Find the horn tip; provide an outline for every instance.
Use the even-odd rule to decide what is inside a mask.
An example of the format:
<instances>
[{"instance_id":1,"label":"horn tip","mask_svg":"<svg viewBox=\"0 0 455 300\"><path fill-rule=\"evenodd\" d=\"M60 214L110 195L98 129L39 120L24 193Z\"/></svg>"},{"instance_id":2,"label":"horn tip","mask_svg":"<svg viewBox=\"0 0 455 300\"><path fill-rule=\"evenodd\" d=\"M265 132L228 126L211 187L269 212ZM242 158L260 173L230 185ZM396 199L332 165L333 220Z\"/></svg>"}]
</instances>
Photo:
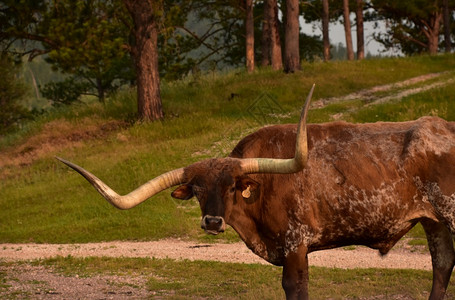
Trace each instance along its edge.
<instances>
[{"instance_id":1,"label":"horn tip","mask_svg":"<svg viewBox=\"0 0 455 300\"><path fill-rule=\"evenodd\" d=\"M58 156L55 156L53 157L63 163L68 165L69 161L66 160Z\"/></svg>"}]
</instances>

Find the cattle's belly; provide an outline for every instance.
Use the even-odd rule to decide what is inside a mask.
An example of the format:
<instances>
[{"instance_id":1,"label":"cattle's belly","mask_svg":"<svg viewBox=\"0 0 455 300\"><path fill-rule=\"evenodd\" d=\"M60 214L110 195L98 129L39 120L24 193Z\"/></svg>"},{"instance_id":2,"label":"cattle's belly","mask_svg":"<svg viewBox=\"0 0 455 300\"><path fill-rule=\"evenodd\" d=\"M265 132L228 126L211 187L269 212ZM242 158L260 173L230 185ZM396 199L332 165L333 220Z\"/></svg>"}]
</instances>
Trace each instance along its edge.
<instances>
[{"instance_id":1,"label":"cattle's belly","mask_svg":"<svg viewBox=\"0 0 455 300\"><path fill-rule=\"evenodd\" d=\"M382 221L364 220L364 222L359 222L355 224L344 224L341 222L340 226L330 226L323 231L320 241L317 241L309 248L314 251L317 250L333 248L351 245L364 245L379 250L381 254L386 254L398 241L405 234L418 222L411 220L402 222L395 220L395 223L385 217Z\"/></svg>"}]
</instances>

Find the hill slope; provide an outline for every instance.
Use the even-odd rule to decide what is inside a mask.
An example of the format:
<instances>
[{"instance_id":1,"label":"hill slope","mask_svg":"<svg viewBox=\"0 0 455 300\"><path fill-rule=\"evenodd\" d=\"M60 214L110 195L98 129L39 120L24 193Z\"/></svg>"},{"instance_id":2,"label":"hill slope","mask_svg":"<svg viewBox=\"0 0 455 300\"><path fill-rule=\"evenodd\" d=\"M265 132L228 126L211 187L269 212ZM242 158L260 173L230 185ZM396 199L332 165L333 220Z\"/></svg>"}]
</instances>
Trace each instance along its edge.
<instances>
[{"instance_id":1,"label":"hill slope","mask_svg":"<svg viewBox=\"0 0 455 300\"><path fill-rule=\"evenodd\" d=\"M213 74L198 78L189 78L184 81L164 84L162 92L166 115L166 121L149 124L135 123L132 117L135 113L134 93L128 90L121 92L104 106L94 103L54 112L27 126L22 132L2 138L0 145L0 220L0 242L45 242L58 243L121 240L153 240L170 237L210 240L215 238L205 236L198 228L199 211L197 201L179 202L171 199L167 191L129 211L119 211L110 206L79 176L52 158L57 155L73 161L96 174L120 193L126 193L158 174L206 158L226 155L239 139L247 133L268 123L287 123L297 121L299 109L312 83L318 84L313 102L323 104L310 110L310 122L321 122L340 119L354 122L395 121L414 119L424 115L436 115L455 121L454 97L455 59L453 55L428 57L395 58L354 62L303 64L303 72L289 75L269 70L261 70L251 75L241 72L225 74ZM236 240L236 234L230 230L221 239Z\"/></svg>"}]
</instances>

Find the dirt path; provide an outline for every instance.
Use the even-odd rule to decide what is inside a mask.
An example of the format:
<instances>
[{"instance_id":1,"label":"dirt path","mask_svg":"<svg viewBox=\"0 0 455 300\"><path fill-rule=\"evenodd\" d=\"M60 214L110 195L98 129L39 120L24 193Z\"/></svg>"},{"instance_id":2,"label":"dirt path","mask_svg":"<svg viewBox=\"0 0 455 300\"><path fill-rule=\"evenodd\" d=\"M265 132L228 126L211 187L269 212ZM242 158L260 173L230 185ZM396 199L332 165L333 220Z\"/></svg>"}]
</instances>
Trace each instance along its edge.
<instances>
[{"instance_id":1,"label":"dirt path","mask_svg":"<svg viewBox=\"0 0 455 300\"><path fill-rule=\"evenodd\" d=\"M77 276L64 276L51 268L33 265L26 261L59 256L87 257L92 256L119 257L145 257L198 260L211 260L224 262L268 264L255 255L242 243L226 244L205 244L174 239L166 239L161 241L143 242L126 242L120 241L114 242L79 244L0 244L0 299L139 299L153 297L153 292L146 289L147 276L139 274L126 276L112 275L97 275L87 278L81 278ZM310 265L334 268L385 268L416 269L431 270L431 260L429 255L415 250L411 251L405 240L403 241L387 255L382 258L376 251L363 247L353 247L315 252L309 255ZM7 263L21 261L26 263Z\"/></svg>"},{"instance_id":2,"label":"dirt path","mask_svg":"<svg viewBox=\"0 0 455 300\"><path fill-rule=\"evenodd\" d=\"M125 242L121 241L100 243L74 244L1 244L0 258L7 261L36 259L70 255L76 257L100 256L113 257L147 257L198 260L212 260L224 262L268 264L268 263L252 253L243 243L225 244L204 244L174 239L165 239L165 240L145 242ZM397 248L384 257L380 256L377 251L363 247L356 247L349 250L340 248L336 249L314 252L309 255L310 264L316 266L343 268L401 268L431 270L431 260L429 254L408 251L404 241Z\"/></svg>"},{"instance_id":3,"label":"dirt path","mask_svg":"<svg viewBox=\"0 0 455 300\"><path fill-rule=\"evenodd\" d=\"M398 100L407 96L412 95L451 84L455 83L455 79L441 79L442 75L446 75L450 72L441 72L439 73L434 73L426 74L408 79L403 81L385 85L372 87L372 88L362 90L346 95L340 97L322 98L312 102L311 108L322 108L329 104L345 101L360 99L369 105L378 104L394 100ZM419 83L423 85L417 87L411 87ZM383 95L392 92L394 93L387 95ZM428 82L435 79L435 82Z\"/></svg>"}]
</instances>

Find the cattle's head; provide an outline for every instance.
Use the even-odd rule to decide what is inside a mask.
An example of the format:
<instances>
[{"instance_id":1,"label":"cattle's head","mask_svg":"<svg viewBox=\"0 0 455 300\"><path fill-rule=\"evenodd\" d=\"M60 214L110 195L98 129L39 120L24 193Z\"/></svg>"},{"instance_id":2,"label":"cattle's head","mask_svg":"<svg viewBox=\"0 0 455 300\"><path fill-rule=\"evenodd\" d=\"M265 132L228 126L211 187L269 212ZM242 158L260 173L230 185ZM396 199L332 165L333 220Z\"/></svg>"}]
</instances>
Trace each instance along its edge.
<instances>
[{"instance_id":1,"label":"cattle's head","mask_svg":"<svg viewBox=\"0 0 455 300\"><path fill-rule=\"evenodd\" d=\"M189 166L185 170L184 177L189 179L171 193L173 198L184 200L192 198L193 196L197 198L202 212L201 228L210 234L217 234L224 231L226 224L225 220L229 215L232 209L232 205L243 198L249 198L251 192L257 189L258 183L246 175L242 168L240 159L225 158L220 159L211 159L199 162Z\"/></svg>"},{"instance_id":2,"label":"cattle's head","mask_svg":"<svg viewBox=\"0 0 455 300\"><path fill-rule=\"evenodd\" d=\"M302 111L297 133L296 149L294 158L284 159L262 158L248 158L244 159L232 158L211 159L195 163L189 166L165 173L149 181L123 197L119 195L94 175L79 166L58 157L58 159L78 172L90 182L98 191L104 197L113 205L120 209L129 209L143 202L157 193L172 186L180 185L172 194L174 198L186 200L196 196L199 201L202 214L201 226L207 233L217 234L224 231L226 214L236 197L249 198L251 192L257 188L258 184L248 176L248 174L261 173L292 173L300 171L306 166L308 149L307 144L306 117L314 87L313 85Z\"/></svg>"}]
</instances>

